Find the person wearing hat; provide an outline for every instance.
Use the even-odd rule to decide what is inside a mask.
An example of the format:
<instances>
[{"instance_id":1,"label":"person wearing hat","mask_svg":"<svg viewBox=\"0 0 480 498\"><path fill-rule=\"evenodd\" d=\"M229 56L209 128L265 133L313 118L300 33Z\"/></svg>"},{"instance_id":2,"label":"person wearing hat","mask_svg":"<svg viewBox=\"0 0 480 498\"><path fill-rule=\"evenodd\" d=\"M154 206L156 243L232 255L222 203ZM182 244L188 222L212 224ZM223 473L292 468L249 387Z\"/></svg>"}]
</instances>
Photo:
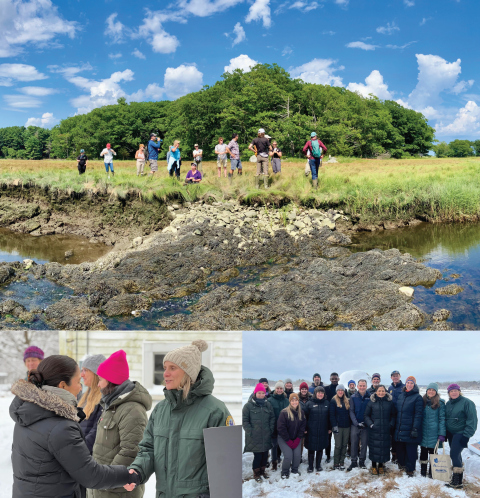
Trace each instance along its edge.
<instances>
[{"instance_id":1,"label":"person wearing hat","mask_svg":"<svg viewBox=\"0 0 480 498\"><path fill-rule=\"evenodd\" d=\"M138 382L129 380L129 367L125 351L119 350L97 366L97 370L102 396L100 403L103 410L97 426L97 433L93 449L93 457L99 463L111 465L120 465L129 466L134 460L139 450L139 444L148 421L147 412L152 408L152 398L146 389ZM93 498L111 498L121 496L125 492L120 488L111 491L101 490L93 490ZM141 498L144 493L144 486L140 485L130 495L134 498Z\"/></svg>"},{"instance_id":2,"label":"person wearing hat","mask_svg":"<svg viewBox=\"0 0 480 498\"><path fill-rule=\"evenodd\" d=\"M452 460L453 468L452 480L446 486L456 489L463 489L463 468L462 453L463 449L467 448L469 440L475 433L477 429L478 423L477 411L474 402L464 396L459 385L454 383L449 385L447 389L449 399L446 404L445 410L446 424L446 434L450 448L450 456Z\"/></svg>"},{"instance_id":3,"label":"person wearing hat","mask_svg":"<svg viewBox=\"0 0 480 498\"><path fill-rule=\"evenodd\" d=\"M170 153L167 166L170 177L176 176L177 180L179 180L180 176L181 157L181 153L179 148L180 144L180 140L175 140L173 145L170 149Z\"/></svg>"},{"instance_id":4,"label":"person wearing hat","mask_svg":"<svg viewBox=\"0 0 480 498\"><path fill-rule=\"evenodd\" d=\"M239 136L238 133L233 133L232 138L227 147L226 151L229 155L230 153L231 170L230 174L232 178L236 168L238 172L238 175L242 175L242 164L241 162L238 141Z\"/></svg>"},{"instance_id":5,"label":"person wearing hat","mask_svg":"<svg viewBox=\"0 0 480 498\"><path fill-rule=\"evenodd\" d=\"M372 383L371 387L367 390L370 395L375 393L377 388L380 384L381 380L381 377L379 373L374 373L372 376Z\"/></svg>"},{"instance_id":6,"label":"person wearing hat","mask_svg":"<svg viewBox=\"0 0 480 498\"><path fill-rule=\"evenodd\" d=\"M260 128L258 131L257 137L253 140L247 148L252 151L255 152L257 165L255 179L255 187L260 188L260 176L263 176L264 182L264 187L268 189L268 169L269 153L272 149L268 138L266 138L264 129Z\"/></svg>"},{"instance_id":7,"label":"person wearing hat","mask_svg":"<svg viewBox=\"0 0 480 498\"><path fill-rule=\"evenodd\" d=\"M323 156L327 151L327 149L323 143L317 138L316 132L312 132L310 140L308 140L303 148L303 152L308 158L309 163L312 175L312 182L315 189L318 187L318 176L319 170Z\"/></svg>"},{"instance_id":8,"label":"person wearing hat","mask_svg":"<svg viewBox=\"0 0 480 498\"><path fill-rule=\"evenodd\" d=\"M221 178L221 171L223 165L224 171L224 175L226 179L227 175L227 146L224 142L223 136L218 138L218 143L215 147L214 151L217 156L217 163L218 177Z\"/></svg>"},{"instance_id":9,"label":"person wearing hat","mask_svg":"<svg viewBox=\"0 0 480 498\"><path fill-rule=\"evenodd\" d=\"M332 372L330 376L330 380L331 384L325 387L325 392L327 400L330 402L332 398L336 395L336 391L339 381L339 376L337 372ZM326 463L329 463L331 459L332 435L332 433L329 433L328 438L328 444L325 451L326 457Z\"/></svg>"},{"instance_id":10,"label":"person wearing hat","mask_svg":"<svg viewBox=\"0 0 480 498\"><path fill-rule=\"evenodd\" d=\"M113 177L114 175L113 162L113 155L117 156L116 155L116 152L111 148L111 144L107 143L105 148L101 152L100 156L104 158L104 163L106 171L109 179L110 177L109 173L109 169L111 170L112 174Z\"/></svg>"},{"instance_id":11,"label":"person wearing hat","mask_svg":"<svg viewBox=\"0 0 480 498\"><path fill-rule=\"evenodd\" d=\"M151 133L147 148L148 148L148 157L150 169L149 175L152 175L152 179L154 175L158 170L158 155L161 147L162 141L155 133Z\"/></svg>"},{"instance_id":12,"label":"person wearing hat","mask_svg":"<svg viewBox=\"0 0 480 498\"><path fill-rule=\"evenodd\" d=\"M262 482L262 478L267 479L268 477L265 471L268 459L269 450L273 447L272 440L272 436L274 432L275 420L275 414L272 404L265 399L266 392L264 384L259 382L255 388L253 397L243 406L242 414L243 428L245 432L245 442L244 453L251 452L254 454L252 466L254 478L257 482Z\"/></svg>"},{"instance_id":13,"label":"person wearing hat","mask_svg":"<svg viewBox=\"0 0 480 498\"><path fill-rule=\"evenodd\" d=\"M130 472L137 473L141 484L145 483L155 471L156 477L156 492L158 497L179 498L196 498L200 495L209 493L208 477L203 430L212 427L229 427L234 425L234 421L225 404L212 395L215 380L211 371L201 363L202 353L208 349L206 341L200 339L194 341L189 345L171 351L165 355L163 363L165 384L164 394L165 398L156 405L152 413L140 445L140 451L130 467ZM129 491L133 486L125 486Z\"/></svg>"},{"instance_id":14,"label":"person wearing hat","mask_svg":"<svg viewBox=\"0 0 480 498\"><path fill-rule=\"evenodd\" d=\"M292 379L288 378L287 377L284 381L285 389L285 395L289 398L292 393L294 393L294 391Z\"/></svg>"},{"instance_id":15,"label":"person wearing hat","mask_svg":"<svg viewBox=\"0 0 480 498\"><path fill-rule=\"evenodd\" d=\"M441 448L446 439L445 410L445 401L438 395L438 383L430 383L427 388L426 394L423 396L424 412L422 426L422 438L420 452L421 475L427 478L427 469L429 461L429 454L433 454L438 440L440 443L439 447ZM429 478L432 478L431 465L428 471Z\"/></svg>"},{"instance_id":16,"label":"person wearing hat","mask_svg":"<svg viewBox=\"0 0 480 498\"><path fill-rule=\"evenodd\" d=\"M83 362L81 370L81 375L83 382L87 389L79 401L78 406L83 409L85 415L85 419L81 421L80 426L83 431L88 449L92 453L97 431L97 424L102 413L102 409L100 402L102 395L100 387L98 385L100 380L97 374L98 366L107 359L101 354L96 355L88 356Z\"/></svg>"},{"instance_id":17,"label":"person wearing hat","mask_svg":"<svg viewBox=\"0 0 480 498\"><path fill-rule=\"evenodd\" d=\"M27 369L27 378L24 380L28 380L28 373L33 370L37 369L37 368L40 363L44 358L44 354L43 350L36 346L32 345L25 349L23 357L24 363Z\"/></svg>"},{"instance_id":18,"label":"person wearing hat","mask_svg":"<svg viewBox=\"0 0 480 498\"><path fill-rule=\"evenodd\" d=\"M203 175L202 167L203 155L203 150L199 148L199 144L195 144L194 146L193 155L193 159L197 166L197 170Z\"/></svg>"},{"instance_id":19,"label":"person wearing hat","mask_svg":"<svg viewBox=\"0 0 480 498\"><path fill-rule=\"evenodd\" d=\"M280 174L281 172L281 163L282 151L277 146L277 142L274 140L272 143L272 149L269 154L271 156L272 170L274 174Z\"/></svg>"},{"instance_id":20,"label":"person wearing hat","mask_svg":"<svg viewBox=\"0 0 480 498\"><path fill-rule=\"evenodd\" d=\"M289 405L289 401L284 392L285 387L283 381L278 381L275 385L274 391L267 400L273 406L275 417L275 424L272 436L272 471L276 471L278 467L278 463L281 459L281 449L278 445L278 434L277 423L281 411Z\"/></svg>"},{"instance_id":21,"label":"person wearing hat","mask_svg":"<svg viewBox=\"0 0 480 498\"><path fill-rule=\"evenodd\" d=\"M88 163L88 158L86 154L84 149L80 149L80 154L81 155L77 156L77 168L79 172L79 175L84 174L86 170L86 167Z\"/></svg>"},{"instance_id":22,"label":"person wearing hat","mask_svg":"<svg viewBox=\"0 0 480 498\"><path fill-rule=\"evenodd\" d=\"M345 470L344 464L348 442L349 441L351 421L349 412L350 406L349 400L346 394L344 384L338 384L336 390L336 394L330 401L329 409L330 419L330 423L334 437L335 442L334 457L334 470Z\"/></svg>"},{"instance_id":23,"label":"person wearing hat","mask_svg":"<svg viewBox=\"0 0 480 498\"><path fill-rule=\"evenodd\" d=\"M144 168L146 161L145 152L145 148L144 144L139 144L139 148L136 152L135 156L136 162L136 166L137 176L143 176L144 174Z\"/></svg>"},{"instance_id":24,"label":"person wearing hat","mask_svg":"<svg viewBox=\"0 0 480 498\"><path fill-rule=\"evenodd\" d=\"M198 184L201 182L202 178L202 174L198 171L197 170L197 163L192 161L191 166L191 170L188 171L186 176L185 185L188 184L193 183Z\"/></svg>"},{"instance_id":25,"label":"person wearing hat","mask_svg":"<svg viewBox=\"0 0 480 498\"><path fill-rule=\"evenodd\" d=\"M358 392L353 395L349 400L350 408L350 417L352 422L351 431L351 463L346 472L348 472L359 466L362 469L366 469L365 463L368 439L368 434L364 420L364 412L370 400L370 396L367 390L367 381L364 379L360 379L357 384L358 386ZM359 462L357 462L358 456L359 458Z\"/></svg>"},{"instance_id":26,"label":"person wearing hat","mask_svg":"<svg viewBox=\"0 0 480 498\"><path fill-rule=\"evenodd\" d=\"M307 402L311 399L313 398L313 394L309 392L308 385L306 382L302 382L299 387L299 393L298 393L301 406L302 409L305 410ZM301 444L301 464L303 461L303 455L304 443L305 439L303 438L302 437Z\"/></svg>"},{"instance_id":27,"label":"person wearing hat","mask_svg":"<svg viewBox=\"0 0 480 498\"><path fill-rule=\"evenodd\" d=\"M290 475L290 469L293 475L300 475L298 468L300 463L301 453L301 447L300 440L304 437L306 425L306 417L300 405L298 394L292 393L289 398L289 405L281 411L277 422L278 436L278 443L284 455L281 477L283 479L288 479Z\"/></svg>"},{"instance_id":28,"label":"person wearing hat","mask_svg":"<svg viewBox=\"0 0 480 498\"><path fill-rule=\"evenodd\" d=\"M418 446L422 440L423 415L424 409L423 399L419 392L415 377L409 376L406 380L405 386L398 398L395 406L396 410L396 423L394 436L397 443L397 452L398 466L400 470L405 471L408 477L414 477L415 466L418 454Z\"/></svg>"},{"instance_id":29,"label":"person wearing hat","mask_svg":"<svg viewBox=\"0 0 480 498\"><path fill-rule=\"evenodd\" d=\"M305 410L305 415L307 419L305 447L308 449L308 472L312 474L315 459L315 467L317 471L322 471L321 461L323 454L323 450L327 447L331 433L331 429L329 413L329 402L327 399L325 389L322 385L315 389L313 397L307 404Z\"/></svg>"},{"instance_id":30,"label":"person wearing hat","mask_svg":"<svg viewBox=\"0 0 480 498\"><path fill-rule=\"evenodd\" d=\"M394 370L391 374L391 378L392 382L388 388L388 392L392 397L392 401L395 407L398 397L402 391L405 385L401 380L401 375L398 370ZM395 426L391 430L391 443L392 463L397 464L397 455L396 442L394 438Z\"/></svg>"},{"instance_id":31,"label":"person wearing hat","mask_svg":"<svg viewBox=\"0 0 480 498\"><path fill-rule=\"evenodd\" d=\"M309 392L313 395L315 388L319 386L323 386L323 384L321 381L321 377L319 373L315 373L313 376L313 381L310 387L309 388Z\"/></svg>"},{"instance_id":32,"label":"person wearing hat","mask_svg":"<svg viewBox=\"0 0 480 498\"><path fill-rule=\"evenodd\" d=\"M272 391L269 386L269 383L267 378L264 377L259 379L259 383L263 384L266 392L265 399L267 399L271 396L272 392ZM253 392L250 396L250 400L254 395L255 393Z\"/></svg>"},{"instance_id":33,"label":"person wearing hat","mask_svg":"<svg viewBox=\"0 0 480 498\"><path fill-rule=\"evenodd\" d=\"M346 392L348 398L349 396L349 398L354 395L357 391L356 386L356 382L353 380L349 380L347 386L348 386L348 390Z\"/></svg>"},{"instance_id":34,"label":"person wearing hat","mask_svg":"<svg viewBox=\"0 0 480 498\"><path fill-rule=\"evenodd\" d=\"M387 391L385 386L381 384L377 386L375 393L370 394L370 400L365 410L364 417L365 423L368 428L368 439L369 457L372 463L371 471L373 475L384 474L384 464L390 460L390 427L394 426L395 422L395 408L393 404L392 397Z\"/></svg>"}]
</instances>

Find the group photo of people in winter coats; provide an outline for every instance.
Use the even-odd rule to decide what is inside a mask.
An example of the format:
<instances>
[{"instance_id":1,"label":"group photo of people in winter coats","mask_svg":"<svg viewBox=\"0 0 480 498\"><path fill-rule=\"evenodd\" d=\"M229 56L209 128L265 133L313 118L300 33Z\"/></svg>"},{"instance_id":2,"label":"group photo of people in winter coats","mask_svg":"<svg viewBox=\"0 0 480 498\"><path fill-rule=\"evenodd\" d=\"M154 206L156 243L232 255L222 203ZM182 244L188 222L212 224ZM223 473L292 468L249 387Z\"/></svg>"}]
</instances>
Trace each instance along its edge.
<instances>
[{"instance_id":1,"label":"group photo of people in winter coats","mask_svg":"<svg viewBox=\"0 0 480 498\"><path fill-rule=\"evenodd\" d=\"M371 351L370 358L379 361L382 371L369 374L361 368L372 362L362 353L369 348L360 346L354 365L334 353L328 359L309 354L304 346L298 362L291 350L272 347L261 353L262 360L259 368L255 349L244 348L243 420L244 440L244 496L253 496L253 481L267 494L272 485L279 489L300 488L303 482L345 482L365 471L374 480L394 476L407 480L421 478L424 484L442 478L445 489L463 490L466 482L474 482L477 476L465 469L465 461L474 455L468 448L470 443L477 441L479 395L459 382L435 382L423 368L400 357L393 363ZM435 460L446 452L450 460L449 468L438 470ZM323 375L322 370L336 364L342 368ZM251 369L257 371L260 376L246 376ZM440 474L448 470L449 480ZM277 378L283 370L287 376ZM315 350L314 340L311 347Z\"/></svg>"},{"instance_id":2,"label":"group photo of people in winter coats","mask_svg":"<svg viewBox=\"0 0 480 498\"><path fill-rule=\"evenodd\" d=\"M39 346L31 345L22 353L26 375L12 383L10 390L14 397L9 407L10 418L14 422L11 455L13 479L12 498L93 498L144 497L146 482L154 480L155 498L216 498L211 496L204 436L204 429L233 427L236 423L225 403L212 395L215 379L212 371L201 362L210 344L201 338L166 352L161 358L163 379L161 391L148 389L141 382L132 379L134 353L120 349L107 356L100 354L89 354L79 363L65 354L46 354ZM232 484L240 488L240 481ZM155 403L154 398L163 398Z\"/></svg>"}]
</instances>

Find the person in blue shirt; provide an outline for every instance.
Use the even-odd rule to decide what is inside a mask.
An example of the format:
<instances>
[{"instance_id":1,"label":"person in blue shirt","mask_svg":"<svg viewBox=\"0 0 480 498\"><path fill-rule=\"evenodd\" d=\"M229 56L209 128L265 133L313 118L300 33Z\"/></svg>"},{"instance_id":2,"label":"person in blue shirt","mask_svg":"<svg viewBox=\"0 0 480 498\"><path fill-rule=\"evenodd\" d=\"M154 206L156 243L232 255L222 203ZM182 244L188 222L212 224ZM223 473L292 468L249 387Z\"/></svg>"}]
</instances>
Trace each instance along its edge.
<instances>
[{"instance_id":1,"label":"person in blue shirt","mask_svg":"<svg viewBox=\"0 0 480 498\"><path fill-rule=\"evenodd\" d=\"M173 177L174 173L178 181L180 177L180 167L181 155L179 147L180 143L180 140L175 140L173 146L170 151L170 155L168 161L168 167L169 175Z\"/></svg>"},{"instance_id":2,"label":"person in blue shirt","mask_svg":"<svg viewBox=\"0 0 480 498\"><path fill-rule=\"evenodd\" d=\"M148 143L148 152L150 168L150 172L149 175L154 175L158 170L158 154L161 146L162 140L154 133L150 133L150 139Z\"/></svg>"}]
</instances>

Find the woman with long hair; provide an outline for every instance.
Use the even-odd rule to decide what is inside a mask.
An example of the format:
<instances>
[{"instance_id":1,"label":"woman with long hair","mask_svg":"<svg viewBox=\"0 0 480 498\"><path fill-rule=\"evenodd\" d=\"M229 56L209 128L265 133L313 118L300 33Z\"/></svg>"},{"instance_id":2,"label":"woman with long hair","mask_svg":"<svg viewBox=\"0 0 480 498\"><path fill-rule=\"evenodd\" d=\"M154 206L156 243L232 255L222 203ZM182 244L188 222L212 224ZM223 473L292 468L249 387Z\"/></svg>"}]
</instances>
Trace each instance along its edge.
<instances>
[{"instance_id":1,"label":"woman with long hair","mask_svg":"<svg viewBox=\"0 0 480 498\"><path fill-rule=\"evenodd\" d=\"M201 355L209 346L204 340L194 340L192 344L171 351L164 358L165 399L159 402L153 410L140 445L140 451L130 467L130 472L136 475L139 483L145 483L154 472L156 474L156 498L196 498L200 495L209 493L209 488L203 430L212 427L234 426L234 422L225 404L212 395L215 380L211 371L201 364ZM134 484L124 487L129 491L134 488Z\"/></svg>"},{"instance_id":2,"label":"woman with long hair","mask_svg":"<svg viewBox=\"0 0 480 498\"><path fill-rule=\"evenodd\" d=\"M329 411L330 413L330 422L334 436L335 443L334 458L334 470L345 470L344 464L350 433L350 428L351 422L349 410L350 406L349 400L346 393L345 388L342 384L338 384L336 388L336 394L330 401Z\"/></svg>"},{"instance_id":3,"label":"woman with long hair","mask_svg":"<svg viewBox=\"0 0 480 498\"><path fill-rule=\"evenodd\" d=\"M314 458L316 471L322 471L321 461L323 454L323 450L327 448L331 431L330 426L330 404L326 396L325 389L322 385L315 388L313 399L307 402L305 413L307 420L307 425L305 446L308 450L308 459L309 463L308 470L309 474L313 472Z\"/></svg>"},{"instance_id":4,"label":"woman with long hair","mask_svg":"<svg viewBox=\"0 0 480 498\"><path fill-rule=\"evenodd\" d=\"M102 409L100 402L102 395L100 387L98 386L99 380L97 373L99 365L107 359L102 354L98 354L87 357L82 364L81 374L84 384L88 389L82 396L78 404L83 410L85 414L85 418L80 424L85 437L85 441L90 452L92 454L97 431L97 425L102 413Z\"/></svg>"},{"instance_id":5,"label":"woman with long hair","mask_svg":"<svg viewBox=\"0 0 480 498\"><path fill-rule=\"evenodd\" d=\"M293 474L300 475L298 468L300 463L301 453L301 446L300 441L304 436L306 424L306 418L301 407L299 397L297 393L291 393L289 397L289 405L281 411L277 422L278 438L278 443L284 455L281 477L283 479L288 479L290 474L290 466Z\"/></svg>"},{"instance_id":6,"label":"woman with long hair","mask_svg":"<svg viewBox=\"0 0 480 498\"><path fill-rule=\"evenodd\" d=\"M438 440L440 442L439 447L441 448L446 439L445 410L445 401L441 399L438 393L438 384L432 383L428 385L426 393L423 397L424 406L423 427L423 431L420 452L421 475L427 478L427 466L428 468L428 476L432 478L431 466L428 465L429 454L433 454Z\"/></svg>"},{"instance_id":7,"label":"woman with long hair","mask_svg":"<svg viewBox=\"0 0 480 498\"><path fill-rule=\"evenodd\" d=\"M67 356L53 355L43 360L36 369L29 372L28 381L20 380L14 383L11 390L15 397L10 407L10 415L15 423L12 448L12 463L14 478L12 498L54 498L63 497L80 498L85 496L85 488L98 489L109 489L118 487L135 481L123 465L110 466L98 464L92 457L86 445L79 423L84 417L83 411L77 407L77 396L81 390L80 378L80 370L76 362Z\"/></svg>"}]
</instances>

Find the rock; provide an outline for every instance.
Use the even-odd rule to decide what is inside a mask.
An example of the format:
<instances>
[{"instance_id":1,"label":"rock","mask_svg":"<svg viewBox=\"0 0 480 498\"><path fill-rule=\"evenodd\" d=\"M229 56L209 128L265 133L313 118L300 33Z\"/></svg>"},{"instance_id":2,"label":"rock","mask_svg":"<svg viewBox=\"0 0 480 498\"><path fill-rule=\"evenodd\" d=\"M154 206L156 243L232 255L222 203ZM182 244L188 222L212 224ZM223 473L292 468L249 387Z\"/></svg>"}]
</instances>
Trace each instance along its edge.
<instances>
[{"instance_id":1,"label":"rock","mask_svg":"<svg viewBox=\"0 0 480 498\"><path fill-rule=\"evenodd\" d=\"M320 226L322 227L326 227L332 230L336 229L335 228L335 223L332 221L328 219L324 219L321 223Z\"/></svg>"},{"instance_id":2,"label":"rock","mask_svg":"<svg viewBox=\"0 0 480 498\"><path fill-rule=\"evenodd\" d=\"M74 255L74 251L72 250L69 250L65 251L65 257L68 258L72 257Z\"/></svg>"},{"instance_id":3,"label":"rock","mask_svg":"<svg viewBox=\"0 0 480 498\"><path fill-rule=\"evenodd\" d=\"M432 316L432 319L434 322L438 322L447 320L450 316L450 311L445 309L441 309L435 311Z\"/></svg>"},{"instance_id":4,"label":"rock","mask_svg":"<svg viewBox=\"0 0 480 498\"><path fill-rule=\"evenodd\" d=\"M398 289L399 291L400 292L404 294L408 297L413 297L414 293L414 289L410 287L403 286Z\"/></svg>"},{"instance_id":5,"label":"rock","mask_svg":"<svg viewBox=\"0 0 480 498\"><path fill-rule=\"evenodd\" d=\"M296 227L294 225L290 224L286 227L287 232L291 232L296 230Z\"/></svg>"},{"instance_id":6,"label":"rock","mask_svg":"<svg viewBox=\"0 0 480 498\"><path fill-rule=\"evenodd\" d=\"M29 259L25 259L24 261L23 259L24 269L26 270L30 269L32 266L36 264L33 260Z\"/></svg>"},{"instance_id":7,"label":"rock","mask_svg":"<svg viewBox=\"0 0 480 498\"><path fill-rule=\"evenodd\" d=\"M228 245L229 243L229 241L228 240L224 240L223 243L224 244Z\"/></svg>"},{"instance_id":8,"label":"rock","mask_svg":"<svg viewBox=\"0 0 480 498\"><path fill-rule=\"evenodd\" d=\"M4 263L3 263L1 264L0 265L0 284L7 282L10 279L15 276L15 271L13 267Z\"/></svg>"},{"instance_id":9,"label":"rock","mask_svg":"<svg viewBox=\"0 0 480 498\"><path fill-rule=\"evenodd\" d=\"M198 229L195 229L193 233L198 236L202 236L203 235L203 231L197 228Z\"/></svg>"},{"instance_id":10,"label":"rock","mask_svg":"<svg viewBox=\"0 0 480 498\"><path fill-rule=\"evenodd\" d=\"M48 323L52 325L55 329L66 330L105 330L106 327L101 318L97 314L97 310L89 307L87 299L84 297L79 298L64 298L48 307L45 312L45 317Z\"/></svg>"},{"instance_id":11,"label":"rock","mask_svg":"<svg viewBox=\"0 0 480 498\"><path fill-rule=\"evenodd\" d=\"M120 265L121 261L120 258L116 258L113 263L113 267L116 268Z\"/></svg>"},{"instance_id":12,"label":"rock","mask_svg":"<svg viewBox=\"0 0 480 498\"><path fill-rule=\"evenodd\" d=\"M41 223L35 220L30 220L32 221L28 221L23 224L24 232L29 233L33 232L40 228L41 228Z\"/></svg>"},{"instance_id":13,"label":"rock","mask_svg":"<svg viewBox=\"0 0 480 498\"><path fill-rule=\"evenodd\" d=\"M179 210L181 206L177 204L172 204L172 208L175 210Z\"/></svg>"},{"instance_id":14,"label":"rock","mask_svg":"<svg viewBox=\"0 0 480 498\"><path fill-rule=\"evenodd\" d=\"M139 236L139 237L134 238L132 242L133 246L133 247L137 247L141 245L143 242L143 237Z\"/></svg>"},{"instance_id":15,"label":"rock","mask_svg":"<svg viewBox=\"0 0 480 498\"><path fill-rule=\"evenodd\" d=\"M133 311L141 309L148 309L150 306L150 301L143 294L124 294L113 297L103 307L104 313L108 316L130 315Z\"/></svg>"},{"instance_id":16,"label":"rock","mask_svg":"<svg viewBox=\"0 0 480 498\"><path fill-rule=\"evenodd\" d=\"M301 222L303 221L297 220L294 222L294 226L299 229L302 229L306 227L305 223Z\"/></svg>"},{"instance_id":17,"label":"rock","mask_svg":"<svg viewBox=\"0 0 480 498\"><path fill-rule=\"evenodd\" d=\"M455 295L463 291L465 289L464 288L456 284L451 284L446 286L435 289L435 293L438 295Z\"/></svg>"},{"instance_id":18,"label":"rock","mask_svg":"<svg viewBox=\"0 0 480 498\"><path fill-rule=\"evenodd\" d=\"M288 220L292 221L296 220L297 217L295 212L292 211L288 213L287 218Z\"/></svg>"},{"instance_id":19,"label":"rock","mask_svg":"<svg viewBox=\"0 0 480 498\"><path fill-rule=\"evenodd\" d=\"M410 303L391 311L379 317L375 317L372 322L372 324L376 329L383 330L411 330L420 327L424 321L424 317L419 308Z\"/></svg>"},{"instance_id":20,"label":"rock","mask_svg":"<svg viewBox=\"0 0 480 498\"><path fill-rule=\"evenodd\" d=\"M168 205L170 206L167 206L168 211L173 212L175 210L172 206Z\"/></svg>"},{"instance_id":21,"label":"rock","mask_svg":"<svg viewBox=\"0 0 480 498\"><path fill-rule=\"evenodd\" d=\"M241 235L241 231L240 228L236 227L234 230L234 234L237 235Z\"/></svg>"}]
</instances>

